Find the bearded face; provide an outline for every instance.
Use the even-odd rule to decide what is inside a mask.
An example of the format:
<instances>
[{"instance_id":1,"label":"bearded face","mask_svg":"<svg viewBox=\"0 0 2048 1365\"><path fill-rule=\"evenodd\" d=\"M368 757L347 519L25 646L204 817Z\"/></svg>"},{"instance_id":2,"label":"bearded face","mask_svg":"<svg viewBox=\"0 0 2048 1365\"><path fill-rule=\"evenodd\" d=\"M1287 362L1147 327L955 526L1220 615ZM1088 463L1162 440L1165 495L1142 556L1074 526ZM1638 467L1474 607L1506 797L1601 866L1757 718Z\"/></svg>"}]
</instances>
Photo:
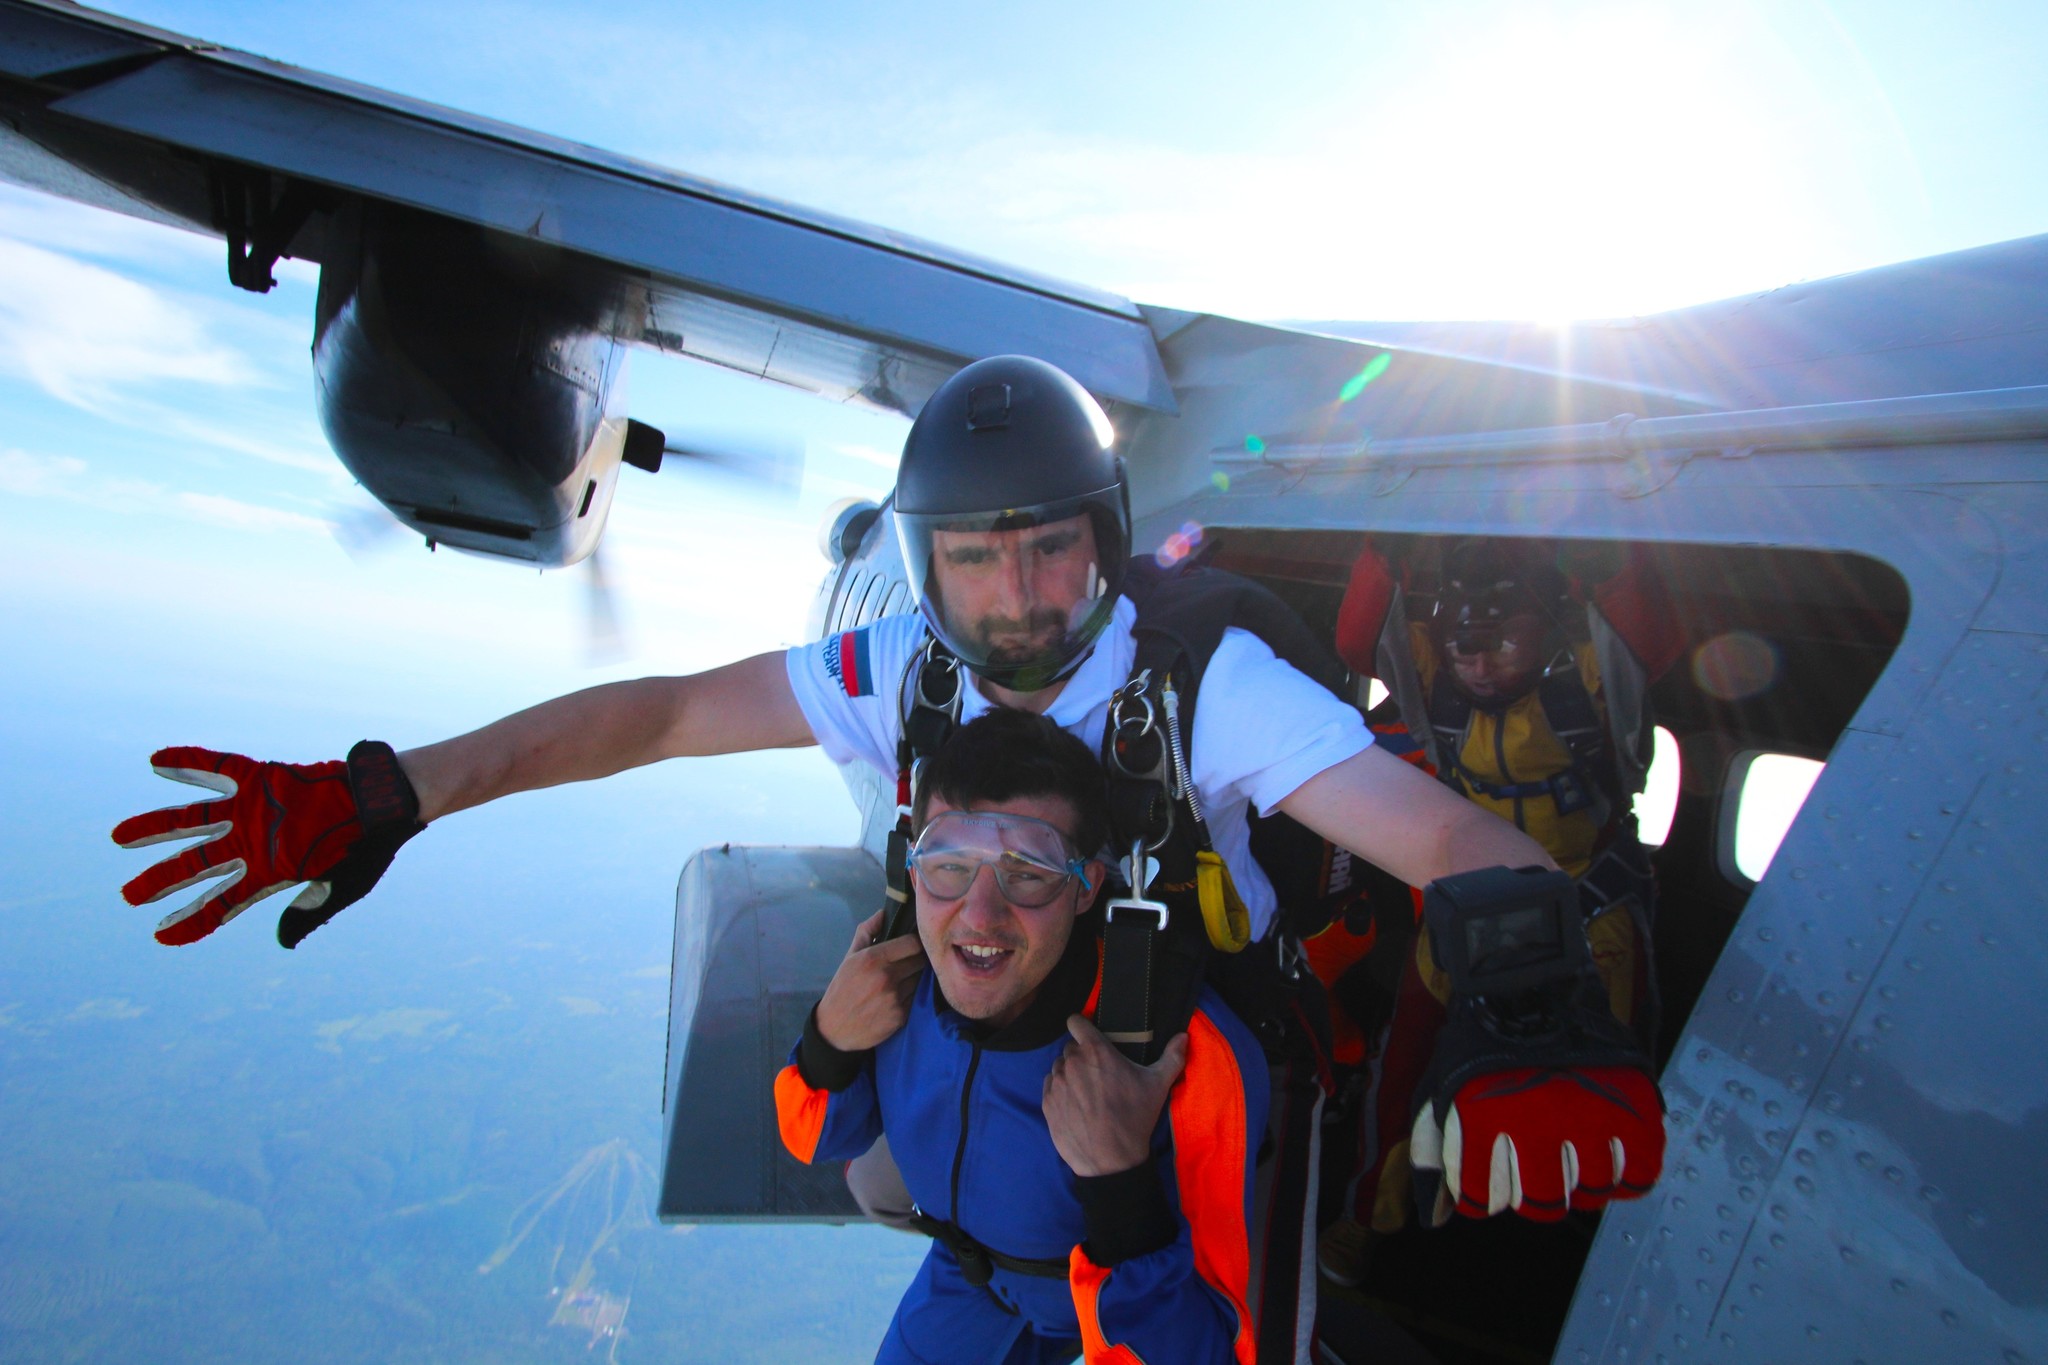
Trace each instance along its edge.
<instances>
[{"instance_id":1,"label":"bearded face","mask_svg":"<svg viewBox=\"0 0 2048 1365\"><path fill-rule=\"evenodd\" d=\"M933 537L935 581L949 627L956 638L972 645L981 658L998 667L1024 667L1045 658L1058 656L1070 631L1076 630L1094 607L1098 559L1093 525L1085 514L1029 529L1009 531L935 531Z\"/></svg>"}]
</instances>

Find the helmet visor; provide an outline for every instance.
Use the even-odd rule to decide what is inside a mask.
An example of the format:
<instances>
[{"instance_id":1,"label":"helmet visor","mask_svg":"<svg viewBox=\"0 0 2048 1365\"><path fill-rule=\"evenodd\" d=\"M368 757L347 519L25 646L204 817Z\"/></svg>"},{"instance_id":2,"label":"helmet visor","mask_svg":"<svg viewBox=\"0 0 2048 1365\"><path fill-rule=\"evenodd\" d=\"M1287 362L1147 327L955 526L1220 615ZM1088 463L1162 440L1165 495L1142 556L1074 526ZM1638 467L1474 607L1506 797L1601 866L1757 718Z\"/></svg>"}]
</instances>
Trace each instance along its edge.
<instances>
[{"instance_id":1,"label":"helmet visor","mask_svg":"<svg viewBox=\"0 0 2048 1365\"><path fill-rule=\"evenodd\" d=\"M1071 671L1110 618L1121 584L1128 540L1120 487L1057 502L981 513L896 514L907 577L933 633L975 673L999 685L1026 692L1047 686Z\"/></svg>"}]
</instances>

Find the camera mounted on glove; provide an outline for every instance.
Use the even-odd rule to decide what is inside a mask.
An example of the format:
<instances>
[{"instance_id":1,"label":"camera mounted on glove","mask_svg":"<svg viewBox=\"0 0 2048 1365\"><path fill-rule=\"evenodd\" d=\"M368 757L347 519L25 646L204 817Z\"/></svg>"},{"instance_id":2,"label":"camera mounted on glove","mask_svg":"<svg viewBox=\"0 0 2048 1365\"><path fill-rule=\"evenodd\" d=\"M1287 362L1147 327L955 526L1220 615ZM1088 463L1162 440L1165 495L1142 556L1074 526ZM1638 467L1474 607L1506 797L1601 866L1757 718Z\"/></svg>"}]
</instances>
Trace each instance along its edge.
<instances>
[{"instance_id":1,"label":"camera mounted on glove","mask_svg":"<svg viewBox=\"0 0 2048 1365\"><path fill-rule=\"evenodd\" d=\"M1471 1014L1503 1038L1538 1039L1568 1028L1579 997L1590 989L1604 1016L1605 1004L1584 931L1575 883L1565 873L1533 866L1515 870L1497 866L1437 880L1425 890L1423 916L1433 958L1450 978L1450 1012Z\"/></svg>"},{"instance_id":2,"label":"camera mounted on glove","mask_svg":"<svg viewBox=\"0 0 2048 1365\"><path fill-rule=\"evenodd\" d=\"M1495 867L1437 880L1425 892L1423 916L1430 954L1449 977L1447 1016L1418 1089L1409 1149L1418 1203L1432 1226L1447 1221L1452 1211L1479 1218L1509 1209L1540 1222L1562 1219L1568 1209L1593 1209L1646 1192L1661 1169L1663 1107L1646 1056L1629 1029L1613 1016L1588 945L1575 883L1564 873L1548 869Z\"/></svg>"}]
</instances>

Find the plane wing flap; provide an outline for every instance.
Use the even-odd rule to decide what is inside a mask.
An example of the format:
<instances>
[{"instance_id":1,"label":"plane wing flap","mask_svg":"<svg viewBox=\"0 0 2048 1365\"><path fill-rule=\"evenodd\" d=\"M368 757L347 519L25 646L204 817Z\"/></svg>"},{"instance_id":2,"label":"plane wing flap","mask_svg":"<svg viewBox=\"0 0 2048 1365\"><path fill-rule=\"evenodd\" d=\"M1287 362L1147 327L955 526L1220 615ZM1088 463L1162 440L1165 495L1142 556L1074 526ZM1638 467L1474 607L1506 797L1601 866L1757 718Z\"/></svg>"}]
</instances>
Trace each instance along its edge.
<instances>
[{"instance_id":1,"label":"plane wing flap","mask_svg":"<svg viewBox=\"0 0 2048 1365\"><path fill-rule=\"evenodd\" d=\"M842 1222L861 1218L837 1164L805 1167L781 1147L772 1086L811 1009L836 970L854 930L882 901L883 877L878 863L860 848L761 848L729 845L700 851L686 863L678 889L665 1108L664 1160L658 1210L663 1221Z\"/></svg>"}]
</instances>

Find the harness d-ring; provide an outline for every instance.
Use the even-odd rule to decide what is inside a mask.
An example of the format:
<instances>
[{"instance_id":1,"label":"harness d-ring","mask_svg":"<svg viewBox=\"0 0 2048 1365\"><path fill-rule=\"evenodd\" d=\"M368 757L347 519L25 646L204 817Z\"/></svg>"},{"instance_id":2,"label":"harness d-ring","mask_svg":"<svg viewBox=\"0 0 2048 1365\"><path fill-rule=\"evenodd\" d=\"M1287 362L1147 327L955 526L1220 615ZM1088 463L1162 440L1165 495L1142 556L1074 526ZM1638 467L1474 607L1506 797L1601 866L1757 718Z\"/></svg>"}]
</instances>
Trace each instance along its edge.
<instances>
[{"instance_id":1,"label":"harness d-ring","mask_svg":"<svg viewBox=\"0 0 2048 1365\"><path fill-rule=\"evenodd\" d=\"M936 637L929 637L914 659L915 675L913 690L915 705L950 713L955 711L961 696L960 660L949 651L941 652ZM927 686L929 676L944 674L949 684L943 697L933 696Z\"/></svg>"},{"instance_id":2,"label":"harness d-ring","mask_svg":"<svg viewBox=\"0 0 2048 1365\"><path fill-rule=\"evenodd\" d=\"M1150 695L1151 671L1142 669L1112 695L1109 711L1108 761L1120 778L1158 787L1156 835L1135 841L1143 854L1159 850L1171 837L1174 825L1174 807L1177 795L1176 778L1169 739L1159 723L1159 712ZM1124 746L1148 740L1155 746L1151 764L1136 770L1125 759Z\"/></svg>"}]
</instances>

